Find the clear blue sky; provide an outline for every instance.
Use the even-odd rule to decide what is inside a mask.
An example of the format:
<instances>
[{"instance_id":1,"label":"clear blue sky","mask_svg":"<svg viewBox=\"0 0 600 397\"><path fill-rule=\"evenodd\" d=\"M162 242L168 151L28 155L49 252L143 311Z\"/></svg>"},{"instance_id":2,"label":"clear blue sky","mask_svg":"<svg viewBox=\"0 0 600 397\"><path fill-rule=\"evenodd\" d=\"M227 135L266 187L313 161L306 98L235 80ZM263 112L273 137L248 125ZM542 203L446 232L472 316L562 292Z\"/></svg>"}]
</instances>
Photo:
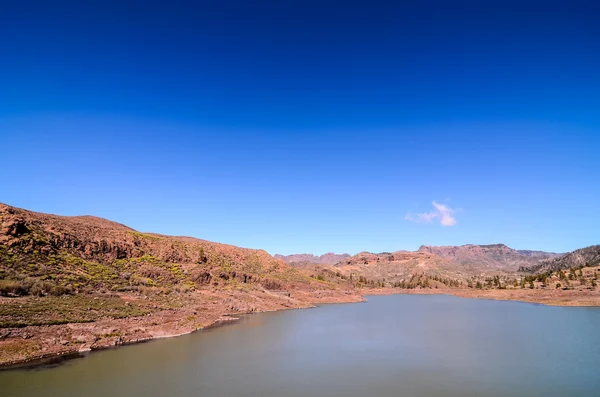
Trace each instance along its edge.
<instances>
[{"instance_id":1,"label":"clear blue sky","mask_svg":"<svg viewBox=\"0 0 600 397\"><path fill-rule=\"evenodd\" d=\"M594 1L444 2L405 2L328 2L318 1L110 2L106 1L0 1L0 157L2 161L1 202L38 211L68 215L91 214L121 222L139 230L190 236L266 250L271 253L388 251L434 245L501 242L520 249L566 251L600 242L600 8Z\"/></svg>"}]
</instances>

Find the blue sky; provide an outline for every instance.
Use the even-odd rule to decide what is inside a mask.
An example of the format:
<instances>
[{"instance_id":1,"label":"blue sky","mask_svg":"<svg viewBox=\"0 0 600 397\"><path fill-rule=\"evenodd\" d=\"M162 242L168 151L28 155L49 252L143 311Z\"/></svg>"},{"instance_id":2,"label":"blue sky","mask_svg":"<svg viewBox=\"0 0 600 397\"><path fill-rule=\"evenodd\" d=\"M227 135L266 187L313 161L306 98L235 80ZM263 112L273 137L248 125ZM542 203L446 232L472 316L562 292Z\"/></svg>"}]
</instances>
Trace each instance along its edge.
<instances>
[{"instance_id":1,"label":"blue sky","mask_svg":"<svg viewBox=\"0 0 600 397\"><path fill-rule=\"evenodd\" d=\"M266 249L269 253L389 251L435 245L502 242L519 249L539 249L563 252L600 242L600 26L595 19L600 10L593 2L438 2L410 5L369 2L275 2L84 2L55 2L3 1L0 5L0 132L3 169L0 202L33 210L67 215L92 214L121 222L139 230L191 236L248 247Z\"/></svg>"}]
</instances>

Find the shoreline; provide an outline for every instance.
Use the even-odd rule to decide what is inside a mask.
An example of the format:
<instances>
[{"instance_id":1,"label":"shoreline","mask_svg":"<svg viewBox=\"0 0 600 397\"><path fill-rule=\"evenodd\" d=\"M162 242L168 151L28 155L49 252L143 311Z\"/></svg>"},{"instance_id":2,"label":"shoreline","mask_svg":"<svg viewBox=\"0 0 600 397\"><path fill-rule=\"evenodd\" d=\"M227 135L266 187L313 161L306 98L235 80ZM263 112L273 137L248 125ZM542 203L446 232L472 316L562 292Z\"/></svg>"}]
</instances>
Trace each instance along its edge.
<instances>
[{"instance_id":1,"label":"shoreline","mask_svg":"<svg viewBox=\"0 0 600 397\"><path fill-rule=\"evenodd\" d=\"M229 319L218 319L204 327L180 333L160 335L120 343L113 345L109 345L93 348L86 348L75 351L68 351L60 353L50 353L34 357L24 360L0 364L0 371L23 370L33 370L46 367L53 367L60 364L65 361L81 358L85 358L89 354L129 346L141 344L163 339L174 338L224 326L238 321L240 317L232 317ZM254 314L252 313L244 313L240 315Z\"/></svg>"},{"instance_id":2,"label":"shoreline","mask_svg":"<svg viewBox=\"0 0 600 397\"><path fill-rule=\"evenodd\" d=\"M78 350L73 349L60 352L51 352L6 362L0 364L0 371L25 370L33 370L53 367L67 361L85 357L89 354L100 351L144 343L160 339L173 338L224 326L238 322L242 316L254 314L296 309L308 309L327 304L352 303L368 302L366 296L405 295L447 295L467 299L509 301L558 307L600 307L600 294L596 294L584 296L567 296L576 294L567 294L563 292L558 294L542 294L524 290L484 290L444 289L426 289L400 290L393 288L361 289L358 295L352 295L352 299L341 301L337 299L322 299L303 306L291 307L283 307L239 313L224 313L201 327L189 329L183 332L148 335L137 339L119 340L112 344L106 344L95 346L81 346ZM553 299L558 295L564 295L559 299ZM59 327L63 325L45 326L49 327ZM181 312L182 317L186 314Z\"/></svg>"},{"instance_id":3,"label":"shoreline","mask_svg":"<svg viewBox=\"0 0 600 397\"><path fill-rule=\"evenodd\" d=\"M504 290L483 290L461 289L420 289L404 290L398 291L392 288L385 288L381 289L374 289L368 293L360 292L366 295L394 295L398 294L413 295L449 295L467 299L491 300L500 301L511 301L555 307L600 307L600 293L594 291L594 293L582 294L578 291L564 291L558 292L550 290L545 290L542 292L539 290L508 289Z\"/></svg>"}]
</instances>

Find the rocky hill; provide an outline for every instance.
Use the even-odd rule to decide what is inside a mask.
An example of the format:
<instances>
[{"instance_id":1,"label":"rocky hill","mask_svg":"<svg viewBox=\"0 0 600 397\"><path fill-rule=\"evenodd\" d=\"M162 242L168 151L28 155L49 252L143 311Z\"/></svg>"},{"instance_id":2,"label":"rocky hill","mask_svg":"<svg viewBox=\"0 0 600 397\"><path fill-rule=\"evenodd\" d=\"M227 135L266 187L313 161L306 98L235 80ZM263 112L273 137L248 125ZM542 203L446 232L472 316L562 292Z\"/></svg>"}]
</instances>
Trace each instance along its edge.
<instances>
[{"instance_id":1,"label":"rocky hill","mask_svg":"<svg viewBox=\"0 0 600 397\"><path fill-rule=\"evenodd\" d=\"M319 264L332 265L342 261L351 256L347 253L341 254L330 253L318 256L311 254L302 254L282 255L278 254L274 255L275 258L280 259L289 264Z\"/></svg>"},{"instance_id":2,"label":"rocky hill","mask_svg":"<svg viewBox=\"0 0 600 397\"><path fill-rule=\"evenodd\" d=\"M553 258L560 256L560 254L538 251L519 251L511 248L503 244L481 245L474 245L470 244L461 246L421 246L418 252L428 252L450 260L459 264L469 266L475 271L482 272L517 272L519 268L537 265L544 259Z\"/></svg>"},{"instance_id":3,"label":"rocky hill","mask_svg":"<svg viewBox=\"0 0 600 397\"><path fill-rule=\"evenodd\" d=\"M53 292L74 293L102 288L118 291L134 290L139 286L170 288L177 287L191 289L209 285L213 287L225 286L233 281L273 290L302 288L309 289L313 282L283 262L272 257L264 251L241 248L188 237L178 237L138 232L124 225L91 216L67 217L32 212L0 204L0 273L5 283L13 280L24 285L32 284L30 290L20 289L13 294L46 293L51 291L38 292L51 282Z\"/></svg>"},{"instance_id":4,"label":"rocky hill","mask_svg":"<svg viewBox=\"0 0 600 397\"><path fill-rule=\"evenodd\" d=\"M600 245L595 245L579 249L569 253L553 258L544 260L538 264L531 266L525 266L520 269L521 271L530 272L539 272L563 270L573 268L589 267L600 266Z\"/></svg>"},{"instance_id":5,"label":"rocky hill","mask_svg":"<svg viewBox=\"0 0 600 397\"><path fill-rule=\"evenodd\" d=\"M385 286L393 285L402 281L406 281L417 275L425 274L447 278L467 278L468 273L452 262L437 255L425 252L396 251L390 253L386 252L377 254L366 252L362 252L336 264L334 268L345 276L364 281L366 280L366 284L373 283Z\"/></svg>"},{"instance_id":6,"label":"rocky hill","mask_svg":"<svg viewBox=\"0 0 600 397\"><path fill-rule=\"evenodd\" d=\"M180 237L140 232L118 223L90 216L69 217L39 213L0 204L0 365L7 363L76 352L188 332L228 318L222 315L309 306L314 302L358 301L362 299L347 282L340 278L334 282L326 282L305 274L262 250L247 249L188 237Z\"/></svg>"}]
</instances>

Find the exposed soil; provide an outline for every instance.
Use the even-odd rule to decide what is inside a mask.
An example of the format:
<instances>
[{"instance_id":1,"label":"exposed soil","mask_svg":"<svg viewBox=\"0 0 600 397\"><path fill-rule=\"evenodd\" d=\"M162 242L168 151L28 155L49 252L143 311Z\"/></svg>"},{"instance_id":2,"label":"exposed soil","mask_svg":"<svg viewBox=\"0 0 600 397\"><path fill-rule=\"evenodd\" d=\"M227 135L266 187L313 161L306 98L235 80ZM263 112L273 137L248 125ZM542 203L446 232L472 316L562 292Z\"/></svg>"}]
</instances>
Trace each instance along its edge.
<instances>
[{"instance_id":1,"label":"exposed soil","mask_svg":"<svg viewBox=\"0 0 600 397\"><path fill-rule=\"evenodd\" d=\"M104 312L100 317L89 319L73 318L70 323L53 325L33 325L21 327L0 328L0 366L8 366L30 362L35 362L41 359L67 356L82 352L147 341L154 339L181 335L211 326L217 323L235 320L235 315L279 310L314 307L314 303L337 303L362 301L363 297L356 293L345 292L339 293L330 291L300 292L291 296L286 293L266 291L255 291L251 292L206 290L167 299L156 297L140 301L140 297L124 295L120 297L89 296L100 304L115 306L113 300L120 299L127 306L147 314L122 318L107 317ZM47 306L58 307L57 300L62 299L72 304L71 311L79 311L83 302L72 297L68 298L49 298L50 302L37 298L0 298L0 307L5 312L10 309L38 312L38 319L42 321L51 317L68 317L68 310L62 309L63 313L56 313L56 309L42 312Z\"/></svg>"},{"instance_id":2,"label":"exposed soil","mask_svg":"<svg viewBox=\"0 0 600 397\"><path fill-rule=\"evenodd\" d=\"M323 303L360 302L368 294L449 294L470 298L512 300L563 306L600 306L600 291L597 287L600 265L596 247L578 251L564 260L551 254L528 251L516 251L502 245L486 246L445 247L414 252L402 251L376 254L362 253L342 260L335 265L327 264L341 258L331 253L318 258L326 264L306 262L292 266L262 250L248 249L186 237L178 237L139 232L118 223L90 216L68 217L37 213L0 204L0 366L19 364L183 334L235 319L240 314L311 307ZM514 270L525 263L533 265L541 271ZM579 267L568 267L573 262Z\"/></svg>"},{"instance_id":3,"label":"exposed soil","mask_svg":"<svg viewBox=\"0 0 600 397\"><path fill-rule=\"evenodd\" d=\"M300 292L294 298L284 295L267 292L252 294L233 292L224 296L218 291L203 291L192 297L186 298L186 305L181 307L163 308L145 315L122 318L103 318L89 322L0 329L0 365L5 367L30 362L34 364L42 363L41 359L54 358L73 355L83 352L148 341L154 339L182 335L223 322L234 321L237 315L259 312L313 307L314 304L359 302L365 300L361 295L354 293L333 294L329 291L313 294ZM591 293L573 290L484 290L462 289L426 289L371 288L360 291L366 295L413 294L447 294L467 298L519 301L557 306L600 306L600 292ZM136 301L137 297L121 296L124 302ZM24 298L18 298L17 303L34 304L36 302L21 302ZM0 304L6 304L8 299L4 297ZM95 297L101 301L107 297ZM170 302L174 307L177 302ZM314 302L306 301L311 298Z\"/></svg>"}]
</instances>

